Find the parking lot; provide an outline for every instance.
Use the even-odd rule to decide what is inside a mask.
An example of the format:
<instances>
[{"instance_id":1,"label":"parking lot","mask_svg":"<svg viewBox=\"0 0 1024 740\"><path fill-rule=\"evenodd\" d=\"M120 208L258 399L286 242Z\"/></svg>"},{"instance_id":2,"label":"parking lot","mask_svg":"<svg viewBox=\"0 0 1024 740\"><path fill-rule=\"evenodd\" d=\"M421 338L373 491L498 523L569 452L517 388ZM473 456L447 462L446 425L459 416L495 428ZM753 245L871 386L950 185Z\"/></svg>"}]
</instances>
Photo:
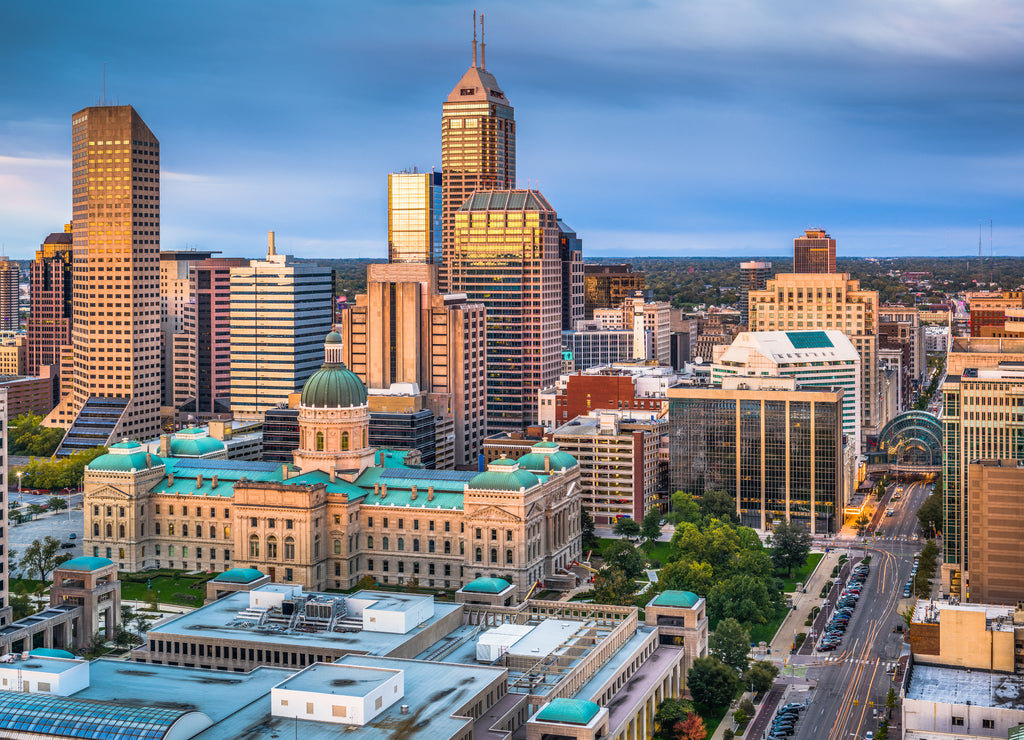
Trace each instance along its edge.
<instances>
[{"instance_id":1,"label":"parking lot","mask_svg":"<svg viewBox=\"0 0 1024 740\"><path fill-rule=\"evenodd\" d=\"M75 547L60 551L76 557L83 554L81 543L84 530L84 513L82 508L71 510L44 514L32 520L16 526L11 523L8 532L8 547L16 552L17 559L34 540L40 540L47 536L52 536L66 542L70 534L75 533L77 538ZM10 566L12 575L22 575L13 561Z\"/></svg>"}]
</instances>

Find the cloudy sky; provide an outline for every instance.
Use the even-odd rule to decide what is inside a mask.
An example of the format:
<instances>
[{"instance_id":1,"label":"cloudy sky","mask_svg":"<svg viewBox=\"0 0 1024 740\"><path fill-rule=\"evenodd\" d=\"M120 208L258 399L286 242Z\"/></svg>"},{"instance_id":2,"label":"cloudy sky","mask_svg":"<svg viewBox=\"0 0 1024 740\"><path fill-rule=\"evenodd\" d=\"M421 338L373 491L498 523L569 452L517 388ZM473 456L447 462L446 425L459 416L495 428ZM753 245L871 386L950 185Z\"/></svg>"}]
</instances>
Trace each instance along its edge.
<instances>
[{"instance_id":1,"label":"cloudy sky","mask_svg":"<svg viewBox=\"0 0 1024 740\"><path fill-rule=\"evenodd\" d=\"M487 16L487 62L516 110L519 178L539 188L581 237L587 255L780 255L790 251L792 237L806 227L824 226L838 239L841 256L976 254L981 222L986 253L991 219L995 254L1024 255L1024 4L1016 0L860 0L854 3L784 0L518 1L475 6ZM257 255L264 250L266 230L277 230L279 250L310 257L385 256L387 172L440 166L440 104L471 62L472 2L201 0L18 3L0 0L6 32L0 50L0 243L9 255L27 259L45 236L70 218L70 123L73 112L101 100L104 62L108 101L133 105L162 142L162 248L217 248L227 255Z\"/></svg>"}]
</instances>

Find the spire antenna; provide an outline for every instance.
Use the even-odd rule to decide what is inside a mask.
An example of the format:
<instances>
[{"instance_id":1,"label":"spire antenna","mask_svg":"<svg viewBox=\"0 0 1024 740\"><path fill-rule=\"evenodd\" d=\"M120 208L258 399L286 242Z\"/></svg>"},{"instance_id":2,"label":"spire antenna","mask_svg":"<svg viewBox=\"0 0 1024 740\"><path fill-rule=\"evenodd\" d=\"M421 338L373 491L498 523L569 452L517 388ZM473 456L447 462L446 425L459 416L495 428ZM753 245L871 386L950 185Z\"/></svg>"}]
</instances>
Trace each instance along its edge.
<instances>
[{"instance_id":1,"label":"spire antenna","mask_svg":"<svg viewBox=\"0 0 1024 740\"><path fill-rule=\"evenodd\" d=\"M486 47L484 29L484 13L480 13L481 50L480 67L486 70L485 51Z\"/></svg>"},{"instance_id":2,"label":"spire antenna","mask_svg":"<svg viewBox=\"0 0 1024 740\"><path fill-rule=\"evenodd\" d=\"M473 34L472 49L473 47L472 63L474 68L478 67L477 56L477 12L474 8L473 15Z\"/></svg>"}]
</instances>

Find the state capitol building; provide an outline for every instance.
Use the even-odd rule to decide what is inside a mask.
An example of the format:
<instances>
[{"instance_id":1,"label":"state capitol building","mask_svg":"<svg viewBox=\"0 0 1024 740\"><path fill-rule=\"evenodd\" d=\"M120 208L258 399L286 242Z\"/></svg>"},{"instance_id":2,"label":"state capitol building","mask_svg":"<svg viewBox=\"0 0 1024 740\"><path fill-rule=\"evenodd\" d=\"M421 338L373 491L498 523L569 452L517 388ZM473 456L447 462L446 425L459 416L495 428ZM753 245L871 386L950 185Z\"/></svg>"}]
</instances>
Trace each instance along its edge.
<instances>
[{"instance_id":1,"label":"state capitol building","mask_svg":"<svg viewBox=\"0 0 1024 740\"><path fill-rule=\"evenodd\" d=\"M170 444L170 455L156 456L137 442L123 441L89 464L85 473L85 554L110 558L125 572L159 568L220 571L232 568L256 568L276 582L292 582L309 590L349 589L366 575L383 584L405 584L414 578L423 586L454 590L480 577L502 577L515 586L517 598L523 598L536 581L571 579L566 570L581 556L579 469L575 459L552 442L540 442L520 460L497 459L480 473L420 468L412 452L371 448L367 443L369 416L366 386L341 361L341 337L332 331L325 341L325 364L304 385L299 405L299 445L292 465L223 459L222 443L207 437L180 435Z\"/></svg>"}]
</instances>

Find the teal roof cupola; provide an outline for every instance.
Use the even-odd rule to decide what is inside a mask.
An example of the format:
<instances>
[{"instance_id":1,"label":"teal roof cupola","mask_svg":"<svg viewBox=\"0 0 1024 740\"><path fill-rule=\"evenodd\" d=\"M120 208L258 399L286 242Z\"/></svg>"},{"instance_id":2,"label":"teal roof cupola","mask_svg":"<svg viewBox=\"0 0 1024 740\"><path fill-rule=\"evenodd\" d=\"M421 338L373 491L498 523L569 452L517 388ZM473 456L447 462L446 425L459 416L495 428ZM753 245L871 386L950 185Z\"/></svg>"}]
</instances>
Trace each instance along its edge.
<instances>
[{"instance_id":1,"label":"teal roof cupola","mask_svg":"<svg viewBox=\"0 0 1024 740\"><path fill-rule=\"evenodd\" d=\"M518 463L520 468L532 471L539 474L549 474L553 472L564 471L577 466L578 462L573 456L566 452L561 451L557 443L550 441L541 441L531 447L531 452L519 458Z\"/></svg>"},{"instance_id":2,"label":"teal roof cupola","mask_svg":"<svg viewBox=\"0 0 1024 740\"><path fill-rule=\"evenodd\" d=\"M157 456L149 454L143 446L137 442L124 440L125 441L112 445L107 453L96 458L87 465L87 471L113 472L130 473L163 465L163 460Z\"/></svg>"},{"instance_id":3,"label":"teal roof cupola","mask_svg":"<svg viewBox=\"0 0 1024 740\"><path fill-rule=\"evenodd\" d=\"M213 580L222 583L250 583L264 577L264 574L259 570L251 568L234 568L226 571L215 577Z\"/></svg>"},{"instance_id":4,"label":"teal roof cupola","mask_svg":"<svg viewBox=\"0 0 1024 740\"><path fill-rule=\"evenodd\" d=\"M536 714L536 720L543 722L565 723L586 726L598 714L601 708L598 704L590 701L565 698L554 698Z\"/></svg>"},{"instance_id":5,"label":"teal roof cupola","mask_svg":"<svg viewBox=\"0 0 1024 740\"><path fill-rule=\"evenodd\" d=\"M486 471L479 473L467 483L467 489L502 491L520 491L532 488L541 482L531 471L521 469L517 461L504 456L489 463Z\"/></svg>"},{"instance_id":6,"label":"teal roof cupola","mask_svg":"<svg viewBox=\"0 0 1024 740\"><path fill-rule=\"evenodd\" d=\"M333 331L325 338L325 361L321 368L308 379L302 389L300 400L302 406L317 408L348 408L367 405L367 390L362 381L343 364L342 357L342 339L338 333Z\"/></svg>"},{"instance_id":7,"label":"teal roof cupola","mask_svg":"<svg viewBox=\"0 0 1024 740\"><path fill-rule=\"evenodd\" d=\"M170 452L173 457L188 457L193 458L202 457L222 452L226 449L224 443L209 436L205 430L196 428L187 428L174 434L170 442Z\"/></svg>"},{"instance_id":8,"label":"teal roof cupola","mask_svg":"<svg viewBox=\"0 0 1024 740\"><path fill-rule=\"evenodd\" d=\"M68 570L92 572L113 565L113 561L107 558L90 556L80 556L60 564L58 568L62 570Z\"/></svg>"},{"instance_id":9,"label":"teal roof cupola","mask_svg":"<svg viewBox=\"0 0 1024 740\"><path fill-rule=\"evenodd\" d=\"M498 594L512 587L510 583L502 578L492 577L482 577L474 580L462 588L462 592L492 594Z\"/></svg>"}]
</instances>

